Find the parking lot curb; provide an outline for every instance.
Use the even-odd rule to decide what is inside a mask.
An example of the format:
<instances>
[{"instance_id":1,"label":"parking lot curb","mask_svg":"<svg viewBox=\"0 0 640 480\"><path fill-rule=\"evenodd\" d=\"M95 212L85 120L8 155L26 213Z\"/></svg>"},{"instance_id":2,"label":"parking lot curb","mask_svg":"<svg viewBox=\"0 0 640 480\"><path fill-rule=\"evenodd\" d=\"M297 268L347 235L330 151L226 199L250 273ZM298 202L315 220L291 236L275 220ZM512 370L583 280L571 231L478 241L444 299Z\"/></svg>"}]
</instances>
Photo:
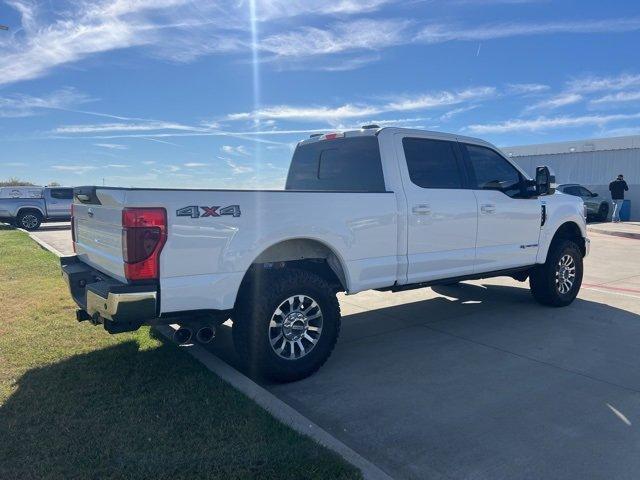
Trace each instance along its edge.
<instances>
[{"instance_id":1,"label":"parking lot curb","mask_svg":"<svg viewBox=\"0 0 640 480\"><path fill-rule=\"evenodd\" d=\"M320 444L328 448L359 469L365 479L378 480L391 480L392 478L377 466L356 452L293 408L253 381L199 345L194 344L185 348L191 355L199 361L209 370L217 375L224 381L254 401L277 419L298 432L311 438ZM174 328L170 326L156 326L156 330L173 343Z\"/></svg>"},{"instance_id":2,"label":"parking lot curb","mask_svg":"<svg viewBox=\"0 0 640 480\"><path fill-rule=\"evenodd\" d=\"M30 238L36 242L40 247L53 253L58 257L62 257L67 256L61 252L51 245L34 235L30 232L21 228L15 228L18 230L28 234Z\"/></svg>"},{"instance_id":3,"label":"parking lot curb","mask_svg":"<svg viewBox=\"0 0 640 480\"><path fill-rule=\"evenodd\" d=\"M608 230L596 228L588 228L588 231L601 234L612 236L635 239L640 240L640 233L630 232L618 231Z\"/></svg>"}]
</instances>

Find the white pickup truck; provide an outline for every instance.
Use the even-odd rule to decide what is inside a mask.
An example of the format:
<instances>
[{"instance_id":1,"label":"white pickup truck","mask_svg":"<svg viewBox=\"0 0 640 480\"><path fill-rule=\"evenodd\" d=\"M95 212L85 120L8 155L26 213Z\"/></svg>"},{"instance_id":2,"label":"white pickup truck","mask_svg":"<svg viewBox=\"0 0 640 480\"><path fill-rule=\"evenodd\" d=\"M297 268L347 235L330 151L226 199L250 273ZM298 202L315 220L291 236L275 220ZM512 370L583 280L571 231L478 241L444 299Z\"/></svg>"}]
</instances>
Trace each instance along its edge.
<instances>
[{"instance_id":1,"label":"white pickup truck","mask_svg":"<svg viewBox=\"0 0 640 480\"><path fill-rule=\"evenodd\" d=\"M235 347L250 373L278 381L292 381L312 374L327 360L338 339L341 318L336 293L352 294L369 289L396 291L504 275L529 282L534 299L545 305L566 306L574 300L581 286L584 256L589 252L583 202L577 197L554 192L552 175L546 167L538 167L534 181L491 144L474 138L416 130L367 126L359 130L315 136L300 142L295 150L284 191L194 190L129 188L77 187L74 191L72 229L76 256L62 258L62 270L78 307L77 318L101 325L110 333L134 330L144 325L180 323L177 339L188 343L193 335L204 343L212 338L215 326L232 318Z\"/></svg>"}]
</instances>

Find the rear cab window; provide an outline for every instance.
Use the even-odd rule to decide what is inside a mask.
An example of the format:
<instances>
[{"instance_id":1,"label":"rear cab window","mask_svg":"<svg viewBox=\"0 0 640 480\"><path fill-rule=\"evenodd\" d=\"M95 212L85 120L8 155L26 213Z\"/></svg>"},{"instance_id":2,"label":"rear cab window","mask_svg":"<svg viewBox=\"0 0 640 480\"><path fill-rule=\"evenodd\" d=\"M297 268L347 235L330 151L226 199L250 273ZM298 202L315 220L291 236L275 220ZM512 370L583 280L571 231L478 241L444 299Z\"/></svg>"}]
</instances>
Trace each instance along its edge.
<instances>
[{"instance_id":1,"label":"rear cab window","mask_svg":"<svg viewBox=\"0 0 640 480\"><path fill-rule=\"evenodd\" d=\"M412 183L422 188L441 189L462 189L464 185L462 170L456 143L451 141L409 137L405 137L402 141L409 175Z\"/></svg>"},{"instance_id":2,"label":"rear cab window","mask_svg":"<svg viewBox=\"0 0 640 480\"><path fill-rule=\"evenodd\" d=\"M69 200L73 198L73 189L67 188L60 188L58 189L51 189L50 194L52 198L59 199Z\"/></svg>"},{"instance_id":3,"label":"rear cab window","mask_svg":"<svg viewBox=\"0 0 640 480\"><path fill-rule=\"evenodd\" d=\"M299 145L294 153L285 189L291 190L353 192L385 192L385 185L377 136L361 136L318 141Z\"/></svg>"}]
</instances>

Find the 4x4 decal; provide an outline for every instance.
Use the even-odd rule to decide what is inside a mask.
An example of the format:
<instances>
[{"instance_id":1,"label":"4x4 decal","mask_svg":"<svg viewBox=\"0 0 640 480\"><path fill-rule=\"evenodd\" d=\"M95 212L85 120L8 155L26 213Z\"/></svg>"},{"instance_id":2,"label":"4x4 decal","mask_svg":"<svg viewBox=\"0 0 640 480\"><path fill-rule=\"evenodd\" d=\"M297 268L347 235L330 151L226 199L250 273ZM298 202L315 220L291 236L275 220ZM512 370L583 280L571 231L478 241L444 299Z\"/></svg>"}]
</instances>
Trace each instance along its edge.
<instances>
[{"instance_id":1,"label":"4x4 decal","mask_svg":"<svg viewBox=\"0 0 640 480\"><path fill-rule=\"evenodd\" d=\"M225 215L230 215L234 217L241 217L240 205L231 205L226 207L214 206L210 207L206 206L193 206L188 206L180 208L176 211L176 215L180 217L189 217L194 219L202 217L217 217Z\"/></svg>"}]
</instances>

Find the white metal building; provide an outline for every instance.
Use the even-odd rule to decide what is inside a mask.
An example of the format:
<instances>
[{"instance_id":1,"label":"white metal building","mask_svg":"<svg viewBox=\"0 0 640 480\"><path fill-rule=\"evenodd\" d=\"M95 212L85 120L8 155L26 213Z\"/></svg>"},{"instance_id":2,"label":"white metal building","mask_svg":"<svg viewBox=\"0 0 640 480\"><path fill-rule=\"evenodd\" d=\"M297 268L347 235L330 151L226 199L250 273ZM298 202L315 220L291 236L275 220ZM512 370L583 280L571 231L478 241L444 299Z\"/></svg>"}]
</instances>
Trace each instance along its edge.
<instances>
[{"instance_id":1,"label":"white metal building","mask_svg":"<svg viewBox=\"0 0 640 480\"><path fill-rule=\"evenodd\" d=\"M501 148L504 152L524 169L529 175L534 176L536 166L543 165L549 166L555 174L557 183L579 183L606 199L611 200L608 184L619 174L623 174L630 190L625 193L625 198L631 200L631 220L640 220L640 135L631 136L611 138L573 141L566 142L508 147Z\"/></svg>"}]
</instances>

